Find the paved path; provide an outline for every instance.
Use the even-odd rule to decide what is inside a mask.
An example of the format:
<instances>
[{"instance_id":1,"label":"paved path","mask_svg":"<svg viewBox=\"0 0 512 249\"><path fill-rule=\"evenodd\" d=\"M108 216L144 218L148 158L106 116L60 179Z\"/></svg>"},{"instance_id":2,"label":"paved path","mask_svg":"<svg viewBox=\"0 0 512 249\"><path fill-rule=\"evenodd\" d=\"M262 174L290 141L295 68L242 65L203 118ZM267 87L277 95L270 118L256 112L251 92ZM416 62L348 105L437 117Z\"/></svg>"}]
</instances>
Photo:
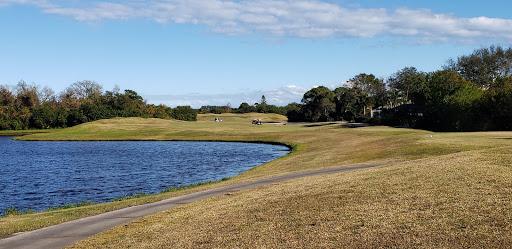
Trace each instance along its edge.
<instances>
[{"instance_id":1,"label":"paved path","mask_svg":"<svg viewBox=\"0 0 512 249\"><path fill-rule=\"evenodd\" d=\"M185 195L147 204L130 207L98 215L75 220L29 232L20 233L6 239L0 240L0 248L61 248L79 241L106 230L130 221L165 210L197 201L226 194L237 191L255 188L274 183L310 176L335 173L392 164L393 163L376 164L351 166L331 168L293 173L254 181L236 184L228 186Z\"/></svg>"}]
</instances>

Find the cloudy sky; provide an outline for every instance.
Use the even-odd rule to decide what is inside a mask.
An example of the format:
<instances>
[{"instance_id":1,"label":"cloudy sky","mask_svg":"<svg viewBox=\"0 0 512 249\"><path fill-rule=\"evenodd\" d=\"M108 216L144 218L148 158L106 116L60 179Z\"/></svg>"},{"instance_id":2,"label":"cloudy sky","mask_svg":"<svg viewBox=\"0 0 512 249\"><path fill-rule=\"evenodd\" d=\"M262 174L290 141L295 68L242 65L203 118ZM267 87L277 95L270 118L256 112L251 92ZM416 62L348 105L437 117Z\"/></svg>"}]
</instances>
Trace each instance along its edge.
<instances>
[{"instance_id":1,"label":"cloudy sky","mask_svg":"<svg viewBox=\"0 0 512 249\"><path fill-rule=\"evenodd\" d=\"M447 59L470 53L475 49L492 44L512 45L512 1L498 0L477 1L399 0L378 1L322 0L249 0L245 1L229 0L128 0L97 1L59 0L0 0L0 84L15 85L21 80L49 87L58 93L75 81L94 80L110 91L116 84L122 89L134 89L150 103L173 106L182 105L224 105L229 103L236 108L241 102L256 103L264 94L269 104L285 105L291 102L299 102L304 92L315 86L323 85L332 88L340 86L347 80L360 73L372 73L380 77L386 77L407 66L413 66L423 71L433 71L441 68Z\"/></svg>"}]
</instances>

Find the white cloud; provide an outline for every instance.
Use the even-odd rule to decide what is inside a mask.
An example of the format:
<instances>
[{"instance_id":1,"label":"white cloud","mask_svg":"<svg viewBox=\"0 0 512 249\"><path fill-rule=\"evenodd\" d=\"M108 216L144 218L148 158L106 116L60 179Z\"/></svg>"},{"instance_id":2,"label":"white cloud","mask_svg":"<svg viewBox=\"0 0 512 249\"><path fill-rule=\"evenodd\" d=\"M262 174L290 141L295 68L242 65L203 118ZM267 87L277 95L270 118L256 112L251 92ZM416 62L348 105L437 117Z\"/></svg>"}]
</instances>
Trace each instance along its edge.
<instances>
[{"instance_id":1,"label":"white cloud","mask_svg":"<svg viewBox=\"0 0 512 249\"><path fill-rule=\"evenodd\" d=\"M105 19L120 20L124 20L137 17L140 15L134 9L129 6L115 3L99 2L93 7L88 9L76 8L69 8L51 7L44 10L45 13L62 15L65 16L69 16L79 21L97 21Z\"/></svg>"},{"instance_id":2,"label":"white cloud","mask_svg":"<svg viewBox=\"0 0 512 249\"><path fill-rule=\"evenodd\" d=\"M441 42L450 41L465 42L486 39L497 39L512 40L512 20L486 17L462 18L450 14L436 13L427 9L415 9L401 8L396 10L343 7L341 5L314 0L255 0L251 1L205 0L163 0L141 1L137 0L121 1L101 1L90 3L79 3L79 1L35 0L0 0L0 6L14 4L28 4L40 6L47 13L68 16L79 21L100 21L106 19L121 20L142 18L161 23L172 22L205 25L213 32L229 35L240 35L255 34L274 37L320 38L333 36L340 37L374 37L380 35L387 35L403 37L413 37L420 41Z\"/></svg>"},{"instance_id":3,"label":"white cloud","mask_svg":"<svg viewBox=\"0 0 512 249\"><path fill-rule=\"evenodd\" d=\"M164 104L172 107L184 105L188 105L194 108L199 108L204 105L225 105L229 103L234 107L238 107L241 103L245 102L251 105L260 102L262 96L264 95L268 104L283 106L293 102L300 102L305 92L311 89L292 85L288 85L275 89L270 89L252 90L235 93L223 94L195 94L173 95L142 95L150 104Z\"/></svg>"}]
</instances>

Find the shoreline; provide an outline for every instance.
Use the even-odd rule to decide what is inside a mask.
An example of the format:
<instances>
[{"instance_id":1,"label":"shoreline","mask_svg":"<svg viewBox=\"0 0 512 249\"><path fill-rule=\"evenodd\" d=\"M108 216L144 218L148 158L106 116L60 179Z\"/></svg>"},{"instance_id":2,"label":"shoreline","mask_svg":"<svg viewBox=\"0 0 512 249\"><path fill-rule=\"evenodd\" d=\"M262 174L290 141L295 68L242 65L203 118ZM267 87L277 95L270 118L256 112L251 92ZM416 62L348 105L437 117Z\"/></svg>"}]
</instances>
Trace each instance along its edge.
<instances>
[{"instance_id":1,"label":"shoreline","mask_svg":"<svg viewBox=\"0 0 512 249\"><path fill-rule=\"evenodd\" d=\"M275 156L269 156L270 161L254 158L254 160L247 161L252 154L245 153L247 159L242 162L228 160L231 164L233 168L238 168L244 171L237 170L232 172L229 170L224 173L228 174L221 174L213 172L208 173L212 177L186 177L182 179L179 175L175 176L173 181L165 181L169 184L164 184L163 188L141 188L147 185L141 185L140 190L132 191L129 187L127 192L121 192L117 195L100 195L99 199L94 197L87 199L82 199L77 195L78 198L57 198L54 203L58 203L62 200L68 199L69 202L58 204L45 203L41 202L42 205L33 206L25 205L21 207L17 205L5 206L0 211L0 218L12 214L25 214L38 213L93 205L98 204L109 203L122 200L138 198L148 196L154 196L159 194L181 190L190 189L194 187L218 183L232 178L265 164L286 156L293 152L293 146L281 143L261 142L252 141L246 142L224 141L207 141L197 140L193 141L173 140L113 140L65 141L29 141L32 142L96 142L115 142L119 143L128 142L147 142L143 148L147 148L152 147L151 142L160 142L159 144L165 148L175 148L184 146L179 143L188 143L191 150L198 145L194 143L201 143L215 151L220 151L219 155L240 150L237 148L244 148L249 151L252 146L248 145L243 146L240 144L254 144L269 145L260 148L265 148L261 153L271 153ZM190 174L203 175L202 171L206 173L204 170L191 168ZM166 164L170 171L168 172L174 172L177 164L174 163L170 164ZM210 164L197 158L201 165ZM133 159L146 160L138 156L134 156ZM63 188L63 190L72 190L77 187ZM180 161L186 161L185 158L177 157ZM110 158L116 158L115 155L108 154ZM14 142L5 140L7 144L18 142ZM112 145L104 144L108 148L112 148ZM192 161L186 165L195 165ZM174 142L174 144L168 144L163 142ZM254 161L254 163L246 164L245 161L249 162ZM133 144L125 146L139 146L132 143ZM216 145L209 145L206 143L215 143ZM231 145L222 145L221 143L228 143ZM194 178L198 179L195 181L188 181ZM165 156L160 148L161 155ZM21 144L17 146L30 146ZM129 182L123 185L129 186ZM189 167L178 167L185 169ZM107 199L102 196L111 197ZM181 170L186 173L188 170ZM32 190L23 190L27 192ZM174 175L176 173L168 173ZM85 192L86 197L88 192ZM218 159L211 159L218 161ZM223 164L229 163L227 161ZM227 148L226 150L221 148Z\"/></svg>"}]
</instances>

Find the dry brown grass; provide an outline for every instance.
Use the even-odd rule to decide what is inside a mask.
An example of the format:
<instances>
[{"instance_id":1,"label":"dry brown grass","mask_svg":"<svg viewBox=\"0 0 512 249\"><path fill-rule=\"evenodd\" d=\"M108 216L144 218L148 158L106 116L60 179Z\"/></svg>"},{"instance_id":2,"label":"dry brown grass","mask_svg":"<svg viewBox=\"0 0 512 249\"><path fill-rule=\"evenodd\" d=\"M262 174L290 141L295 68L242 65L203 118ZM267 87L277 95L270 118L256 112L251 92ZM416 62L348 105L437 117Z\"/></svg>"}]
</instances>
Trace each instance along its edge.
<instances>
[{"instance_id":1,"label":"dry brown grass","mask_svg":"<svg viewBox=\"0 0 512 249\"><path fill-rule=\"evenodd\" d=\"M371 248L390 247L397 248L508 248L512 243L512 194L512 169L509 163L512 159L510 148L506 149L464 152L427 159L416 160L390 166L332 175L311 177L240 192L230 195L203 201L163 212L111 230L76 244L71 248Z\"/></svg>"}]
</instances>

